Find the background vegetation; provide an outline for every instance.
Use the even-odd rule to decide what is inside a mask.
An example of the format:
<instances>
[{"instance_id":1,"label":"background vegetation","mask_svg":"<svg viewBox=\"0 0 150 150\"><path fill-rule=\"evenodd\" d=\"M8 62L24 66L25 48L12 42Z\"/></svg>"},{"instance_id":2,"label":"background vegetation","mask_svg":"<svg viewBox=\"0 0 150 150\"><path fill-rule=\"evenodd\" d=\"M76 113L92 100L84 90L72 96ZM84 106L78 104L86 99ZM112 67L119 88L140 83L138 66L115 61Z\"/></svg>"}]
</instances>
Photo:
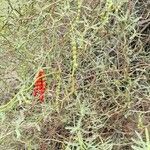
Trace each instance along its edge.
<instances>
[{"instance_id":1,"label":"background vegetation","mask_svg":"<svg viewBox=\"0 0 150 150\"><path fill-rule=\"evenodd\" d=\"M150 150L150 136L149 132L150 126L150 30L150 4L149 0L0 0L0 105L0 150L7 150L64 150ZM32 95L35 76L40 68L44 68L46 75L47 89L45 95L45 102L41 104Z\"/></svg>"}]
</instances>

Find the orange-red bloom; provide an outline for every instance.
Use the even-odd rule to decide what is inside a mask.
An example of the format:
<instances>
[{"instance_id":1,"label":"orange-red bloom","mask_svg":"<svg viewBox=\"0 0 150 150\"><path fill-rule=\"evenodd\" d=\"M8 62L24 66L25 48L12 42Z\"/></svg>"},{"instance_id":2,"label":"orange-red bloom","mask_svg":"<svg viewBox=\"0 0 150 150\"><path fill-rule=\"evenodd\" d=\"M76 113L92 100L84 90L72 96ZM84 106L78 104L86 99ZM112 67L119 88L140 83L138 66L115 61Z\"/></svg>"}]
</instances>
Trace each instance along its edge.
<instances>
[{"instance_id":1,"label":"orange-red bloom","mask_svg":"<svg viewBox=\"0 0 150 150\"><path fill-rule=\"evenodd\" d=\"M44 102L44 96L46 88L45 74L43 69L41 69L38 73L38 74L35 81L33 92L33 96L35 97L39 96L38 97L40 101L40 102Z\"/></svg>"}]
</instances>

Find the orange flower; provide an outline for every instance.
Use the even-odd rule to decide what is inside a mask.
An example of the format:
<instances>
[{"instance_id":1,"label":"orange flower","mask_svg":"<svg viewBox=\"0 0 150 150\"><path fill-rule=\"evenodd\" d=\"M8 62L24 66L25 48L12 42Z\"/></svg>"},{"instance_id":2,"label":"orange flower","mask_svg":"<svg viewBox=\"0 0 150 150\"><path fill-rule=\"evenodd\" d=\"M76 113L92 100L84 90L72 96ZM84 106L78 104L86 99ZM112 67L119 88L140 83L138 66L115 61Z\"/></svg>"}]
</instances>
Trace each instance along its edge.
<instances>
[{"instance_id":1,"label":"orange flower","mask_svg":"<svg viewBox=\"0 0 150 150\"><path fill-rule=\"evenodd\" d=\"M46 88L45 74L43 69L41 69L38 73L38 74L35 81L33 92L33 96L36 97L38 96L40 101L40 102L44 102L44 96Z\"/></svg>"}]
</instances>

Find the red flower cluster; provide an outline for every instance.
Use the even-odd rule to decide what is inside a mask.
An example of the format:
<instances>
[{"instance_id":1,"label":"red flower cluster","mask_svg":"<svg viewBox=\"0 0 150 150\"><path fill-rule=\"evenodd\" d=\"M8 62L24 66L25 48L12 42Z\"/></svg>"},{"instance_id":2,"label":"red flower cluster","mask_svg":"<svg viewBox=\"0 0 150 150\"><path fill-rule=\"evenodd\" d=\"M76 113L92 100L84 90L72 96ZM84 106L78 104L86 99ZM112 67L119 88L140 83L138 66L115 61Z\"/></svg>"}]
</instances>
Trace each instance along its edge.
<instances>
[{"instance_id":1,"label":"red flower cluster","mask_svg":"<svg viewBox=\"0 0 150 150\"><path fill-rule=\"evenodd\" d=\"M40 101L40 102L44 102L44 95L46 88L46 82L44 78L45 78L45 74L43 69L41 69L38 73L37 77L36 78L33 91L33 95L34 97L38 96Z\"/></svg>"}]
</instances>

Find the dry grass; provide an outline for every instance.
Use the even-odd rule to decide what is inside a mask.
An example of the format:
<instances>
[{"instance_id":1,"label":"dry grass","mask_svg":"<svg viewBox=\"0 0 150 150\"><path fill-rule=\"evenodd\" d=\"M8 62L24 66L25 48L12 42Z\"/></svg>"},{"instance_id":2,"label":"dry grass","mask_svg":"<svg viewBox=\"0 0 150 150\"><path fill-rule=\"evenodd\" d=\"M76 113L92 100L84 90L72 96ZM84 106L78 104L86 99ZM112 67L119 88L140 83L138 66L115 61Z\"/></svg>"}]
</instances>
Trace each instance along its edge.
<instances>
[{"instance_id":1,"label":"dry grass","mask_svg":"<svg viewBox=\"0 0 150 150\"><path fill-rule=\"evenodd\" d=\"M149 133L150 125L150 41L150 17L149 12L150 2L147 0L77 0L44 0L40 1L36 0L1 0L0 3L0 73L0 100L1 104L0 109L0 150L58 150L142 150L150 150L150 145ZM42 105L38 102L33 106L34 97L32 95L34 79L35 75L41 67L46 73L47 88L45 101Z\"/></svg>"}]
</instances>

